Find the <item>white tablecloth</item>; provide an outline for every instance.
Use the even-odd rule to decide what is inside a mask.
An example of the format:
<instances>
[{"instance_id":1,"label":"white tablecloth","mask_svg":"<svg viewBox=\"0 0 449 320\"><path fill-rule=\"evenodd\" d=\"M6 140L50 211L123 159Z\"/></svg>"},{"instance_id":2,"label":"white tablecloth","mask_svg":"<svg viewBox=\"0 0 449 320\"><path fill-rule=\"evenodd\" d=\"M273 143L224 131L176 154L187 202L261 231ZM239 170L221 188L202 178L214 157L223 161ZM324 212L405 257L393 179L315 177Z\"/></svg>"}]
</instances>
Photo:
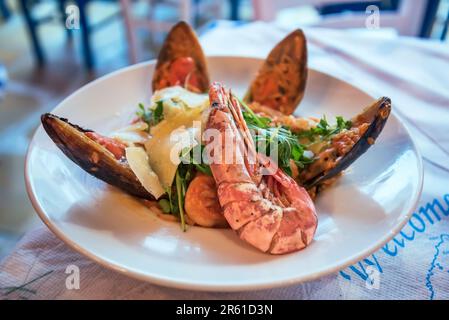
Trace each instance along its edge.
<instances>
[{"instance_id":1,"label":"white tablecloth","mask_svg":"<svg viewBox=\"0 0 449 320\"><path fill-rule=\"evenodd\" d=\"M291 287L264 291L233 293L195 292L166 288L138 281L106 269L74 252L54 236L44 227L26 235L11 255L5 258L0 265L0 299L31 299L54 298L87 299L91 298L108 299L132 298L137 299L347 299L449 299L449 76L449 45L441 43L414 39L381 37L376 33L368 31L364 34L322 29L306 29L309 42L309 66L341 78L377 96L391 96L395 110L411 131L424 157L425 177L424 189L419 205L410 221L399 234L382 249L358 263L335 274L310 282ZM261 23L234 26L220 24L203 35L201 41L207 54L243 55L264 57L277 42L290 31ZM67 290L66 267L75 263L80 269L80 289Z\"/></svg>"}]
</instances>

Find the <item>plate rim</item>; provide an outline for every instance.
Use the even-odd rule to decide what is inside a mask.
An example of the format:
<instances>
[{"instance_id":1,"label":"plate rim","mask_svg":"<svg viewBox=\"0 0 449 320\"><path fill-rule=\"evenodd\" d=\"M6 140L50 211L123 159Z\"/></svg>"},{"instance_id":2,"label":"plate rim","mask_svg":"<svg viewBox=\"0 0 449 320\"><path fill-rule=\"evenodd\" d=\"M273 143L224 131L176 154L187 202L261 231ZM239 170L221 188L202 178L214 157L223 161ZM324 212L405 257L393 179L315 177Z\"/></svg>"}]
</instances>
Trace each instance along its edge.
<instances>
[{"instance_id":1,"label":"plate rim","mask_svg":"<svg viewBox=\"0 0 449 320\"><path fill-rule=\"evenodd\" d=\"M416 192L410 202L407 212L388 234L378 241L372 246L355 255L349 257L340 263L334 263L329 267L317 272L304 276L292 277L286 280L261 280L256 283L238 284L219 284L209 283L209 284L175 280L161 276L150 275L136 270L125 268L118 263L112 262L98 256L69 238L56 224L52 222L37 198L31 182L30 165L30 157L32 149L36 143L38 131L43 130L41 123L34 132L27 148L24 166L24 177L27 194L35 211L50 231L72 249L102 266L131 278L162 286L179 289L187 289L199 291L233 292L244 291L251 291L283 287L315 280L324 276L335 273L365 258L381 248L398 234L409 220L418 204L423 189L424 177L424 172L422 156L408 127L393 108L392 114L403 127L411 142L412 148L417 158L417 164L419 172ZM71 97L92 86L117 74L148 66L155 63L156 59L152 59L116 70L100 77L84 85L73 92L57 104L50 112L54 112ZM243 55L207 55L206 59L250 59L263 61L263 58ZM362 92L371 97L371 94L339 77L313 68L308 68L314 72L333 78Z\"/></svg>"}]
</instances>

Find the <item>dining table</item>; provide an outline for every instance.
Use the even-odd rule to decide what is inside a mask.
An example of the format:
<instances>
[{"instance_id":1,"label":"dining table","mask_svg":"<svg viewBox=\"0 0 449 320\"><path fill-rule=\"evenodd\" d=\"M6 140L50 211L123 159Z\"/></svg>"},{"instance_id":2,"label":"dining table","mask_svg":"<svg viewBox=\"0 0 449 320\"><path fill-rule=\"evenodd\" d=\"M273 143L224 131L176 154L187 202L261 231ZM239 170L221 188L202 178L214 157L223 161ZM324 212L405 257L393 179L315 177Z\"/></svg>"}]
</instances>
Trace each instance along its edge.
<instances>
[{"instance_id":1,"label":"dining table","mask_svg":"<svg viewBox=\"0 0 449 320\"><path fill-rule=\"evenodd\" d=\"M409 131L422 157L424 172L424 183L419 202L403 229L377 251L357 262L339 271L315 280L284 287L253 291L229 292L210 292L176 289L157 285L128 277L125 272L121 273L107 269L70 248L58 238L43 224L25 235L8 256L4 257L0 263L0 299L258 299L361 299L365 300L384 299L398 300L407 299L449 299L449 194L449 45L440 41L398 36L394 33L368 29L358 30L342 30L306 27L304 31L308 41L309 67L343 80L373 96L389 96L392 100L393 112ZM293 29L266 22L239 23L224 21L217 21L202 30L200 40L206 55L247 56L264 58L275 44ZM69 285L73 267L79 271L79 284Z\"/></svg>"}]
</instances>

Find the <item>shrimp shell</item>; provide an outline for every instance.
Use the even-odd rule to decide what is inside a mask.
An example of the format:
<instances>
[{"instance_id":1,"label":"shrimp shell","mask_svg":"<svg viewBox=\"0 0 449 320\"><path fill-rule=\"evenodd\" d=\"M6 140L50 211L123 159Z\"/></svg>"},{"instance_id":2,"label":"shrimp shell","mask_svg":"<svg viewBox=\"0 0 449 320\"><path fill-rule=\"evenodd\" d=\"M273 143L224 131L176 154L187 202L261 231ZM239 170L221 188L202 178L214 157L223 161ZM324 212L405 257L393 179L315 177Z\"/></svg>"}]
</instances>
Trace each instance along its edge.
<instances>
[{"instance_id":1,"label":"shrimp shell","mask_svg":"<svg viewBox=\"0 0 449 320\"><path fill-rule=\"evenodd\" d=\"M210 167L218 187L217 194L225 217L232 229L236 231L240 238L263 252L274 254L283 254L303 249L312 242L317 226L317 217L314 205L306 190L299 185L279 168L275 170L274 174L261 176L260 171L269 161L267 157L257 153L254 148L254 143L241 114L240 106L236 99L219 84L212 84L209 94L212 108L207 125L207 129L215 129L220 135L217 140L209 139L206 147L215 147L211 144L224 141L231 131L235 145L232 163L226 163L222 156L230 150L226 148L226 143L220 144L221 156L211 160ZM255 153L256 164L250 165L248 159L248 153ZM250 152L244 151L245 146Z\"/></svg>"}]
</instances>

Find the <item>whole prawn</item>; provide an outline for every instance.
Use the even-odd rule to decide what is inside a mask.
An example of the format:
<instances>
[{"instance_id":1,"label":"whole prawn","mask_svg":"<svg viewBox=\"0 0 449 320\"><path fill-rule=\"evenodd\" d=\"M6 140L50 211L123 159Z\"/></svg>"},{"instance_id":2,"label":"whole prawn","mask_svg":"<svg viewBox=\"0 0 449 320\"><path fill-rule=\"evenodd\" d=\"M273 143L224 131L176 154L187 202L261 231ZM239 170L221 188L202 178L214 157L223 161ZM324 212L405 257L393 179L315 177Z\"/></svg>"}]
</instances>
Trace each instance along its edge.
<instances>
[{"instance_id":1,"label":"whole prawn","mask_svg":"<svg viewBox=\"0 0 449 320\"><path fill-rule=\"evenodd\" d=\"M226 91L222 85L215 83L210 87L209 93L211 109L207 124L205 129L215 129L219 136L206 141L209 148L220 141L219 156L211 154L210 167L217 185L217 194L225 218L233 230L237 231L240 238L262 251L274 254L283 254L303 249L312 242L317 226L317 217L314 205L307 191L279 168L275 167L271 175L262 175L262 169L272 166L272 161L267 157L257 152L251 135L242 114L240 104L231 93ZM224 153L229 152L229 136L234 144L232 162L224 161L230 157Z\"/></svg>"}]
</instances>

